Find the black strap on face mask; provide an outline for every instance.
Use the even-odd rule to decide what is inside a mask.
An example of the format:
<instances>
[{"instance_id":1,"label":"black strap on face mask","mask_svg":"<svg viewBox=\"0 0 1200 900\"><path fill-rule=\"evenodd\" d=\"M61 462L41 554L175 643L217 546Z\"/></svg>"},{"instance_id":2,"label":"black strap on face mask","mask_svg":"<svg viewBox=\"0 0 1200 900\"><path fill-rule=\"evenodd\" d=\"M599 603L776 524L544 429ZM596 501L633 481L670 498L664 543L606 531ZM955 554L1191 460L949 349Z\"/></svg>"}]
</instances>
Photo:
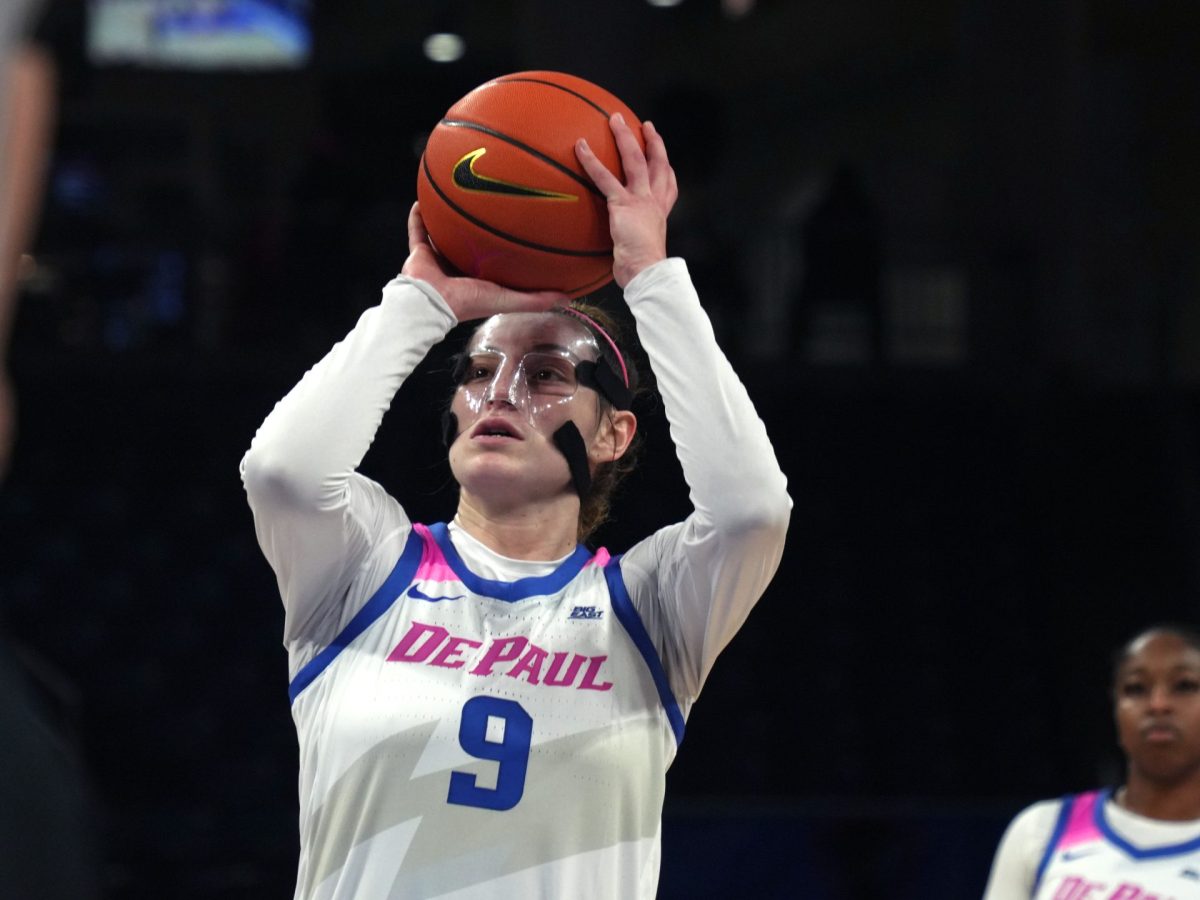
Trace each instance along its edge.
<instances>
[{"instance_id":1,"label":"black strap on face mask","mask_svg":"<svg viewBox=\"0 0 1200 900\"><path fill-rule=\"evenodd\" d=\"M616 374L605 358L601 357L598 361L583 361L576 365L576 376L579 383L591 388L603 396L619 410L629 410L632 405L632 392Z\"/></svg>"},{"instance_id":2,"label":"black strap on face mask","mask_svg":"<svg viewBox=\"0 0 1200 900\"><path fill-rule=\"evenodd\" d=\"M453 444L458 435L458 424L456 415L450 409L446 409L442 414L441 418L442 434L444 444L448 448Z\"/></svg>"},{"instance_id":3,"label":"black strap on face mask","mask_svg":"<svg viewBox=\"0 0 1200 900\"><path fill-rule=\"evenodd\" d=\"M573 485L581 500L585 497L590 489L591 481L586 446L578 429L572 421L568 420L552 434L552 439L555 445L567 460Z\"/></svg>"}]
</instances>

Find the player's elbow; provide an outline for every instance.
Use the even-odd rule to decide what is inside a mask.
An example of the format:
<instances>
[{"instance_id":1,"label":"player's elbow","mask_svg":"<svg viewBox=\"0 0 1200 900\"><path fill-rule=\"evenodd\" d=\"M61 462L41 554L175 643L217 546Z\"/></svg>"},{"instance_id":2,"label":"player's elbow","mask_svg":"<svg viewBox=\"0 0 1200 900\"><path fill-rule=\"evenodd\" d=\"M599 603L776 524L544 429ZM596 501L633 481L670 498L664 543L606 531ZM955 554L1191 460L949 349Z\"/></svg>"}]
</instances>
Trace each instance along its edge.
<instances>
[{"instance_id":1,"label":"player's elbow","mask_svg":"<svg viewBox=\"0 0 1200 900\"><path fill-rule=\"evenodd\" d=\"M747 490L738 492L735 503L721 515L721 528L728 533L743 535L752 534L765 539L775 538L779 543L783 542L788 528L793 504L784 484L760 486L758 490Z\"/></svg>"},{"instance_id":2,"label":"player's elbow","mask_svg":"<svg viewBox=\"0 0 1200 900\"><path fill-rule=\"evenodd\" d=\"M772 560L769 567L774 568L778 563L778 557L786 543L787 532L790 521L790 503L786 507L778 505L770 509L760 509L755 517L748 516L739 521L734 529L729 533L744 546L756 548L756 555Z\"/></svg>"},{"instance_id":3,"label":"player's elbow","mask_svg":"<svg viewBox=\"0 0 1200 900\"><path fill-rule=\"evenodd\" d=\"M272 453L265 447L252 446L242 459L240 466L240 476L251 506L307 506L317 502L319 485L295 460Z\"/></svg>"},{"instance_id":4,"label":"player's elbow","mask_svg":"<svg viewBox=\"0 0 1200 900\"><path fill-rule=\"evenodd\" d=\"M785 488L781 487L762 500L758 511L760 526L777 534L781 540L785 537L789 525L793 503L792 499Z\"/></svg>"}]
</instances>

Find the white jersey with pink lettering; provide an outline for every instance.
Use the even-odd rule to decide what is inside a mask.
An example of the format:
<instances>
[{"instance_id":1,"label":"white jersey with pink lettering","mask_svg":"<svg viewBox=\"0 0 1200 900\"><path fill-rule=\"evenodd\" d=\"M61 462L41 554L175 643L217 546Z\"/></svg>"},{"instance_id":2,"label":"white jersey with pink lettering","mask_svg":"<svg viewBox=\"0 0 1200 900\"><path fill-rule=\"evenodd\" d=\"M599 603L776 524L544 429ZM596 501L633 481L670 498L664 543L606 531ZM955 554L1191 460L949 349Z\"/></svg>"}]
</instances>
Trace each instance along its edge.
<instances>
[{"instance_id":1,"label":"white jersey with pink lettering","mask_svg":"<svg viewBox=\"0 0 1200 900\"><path fill-rule=\"evenodd\" d=\"M321 850L302 862L305 897L510 897L653 896L658 873L658 833L664 774L683 732L683 720L656 655L624 589L617 561L582 547L545 574L507 582L480 578L465 566L445 525L415 525L393 573L334 642L299 671L290 686L302 757L313 777L304 794L321 802L304 811L304 847Z\"/></svg>"},{"instance_id":2,"label":"white jersey with pink lettering","mask_svg":"<svg viewBox=\"0 0 1200 900\"><path fill-rule=\"evenodd\" d=\"M1170 822L1148 819L1130 812L1113 802L1109 789L1068 796L1059 801L1044 801L1026 809L1013 820L999 846L984 900L1148 900L1200 900L1200 821Z\"/></svg>"},{"instance_id":3,"label":"white jersey with pink lettering","mask_svg":"<svg viewBox=\"0 0 1200 900\"><path fill-rule=\"evenodd\" d=\"M657 892L664 779L695 701L716 658L741 625L779 567L791 505L773 448L742 384L719 348L681 260L666 260L643 271L626 287L625 298L654 373L694 511L659 529L615 558L580 547L560 561L520 561L501 556L454 525L414 525L397 499L357 470L395 394L422 358L456 324L451 310L429 284L400 277L385 287L384 297L277 405L262 424L241 466L260 546L275 572L284 605L293 715L299 738L300 859L295 897L305 900L544 898L650 900Z\"/></svg>"}]
</instances>

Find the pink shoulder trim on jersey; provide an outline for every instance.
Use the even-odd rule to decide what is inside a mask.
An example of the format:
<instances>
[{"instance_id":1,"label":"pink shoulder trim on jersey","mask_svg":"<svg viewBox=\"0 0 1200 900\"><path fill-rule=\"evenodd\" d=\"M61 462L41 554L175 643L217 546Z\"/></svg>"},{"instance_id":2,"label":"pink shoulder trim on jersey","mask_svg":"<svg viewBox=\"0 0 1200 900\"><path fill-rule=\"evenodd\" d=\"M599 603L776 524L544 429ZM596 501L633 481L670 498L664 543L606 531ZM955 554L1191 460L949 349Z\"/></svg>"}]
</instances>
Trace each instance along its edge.
<instances>
[{"instance_id":1,"label":"pink shoulder trim on jersey","mask_svg":"<svg viewBox=\"0 0 1200 900\"><path fill-rule=\"evenodd\" d=\"M443 552L425 524L414 523L413 528L420 536L423 546L422 555L413 578L414 581L420 580L436 582L450 582L458 579L446 560Z\"/></svg>"},{"instance_id":2,"label":"pink shoulder trim on jersey","mask_svg":"<svg viewBox=\"0 0 1200 900\"><path fill-rule=\"evenodd\" d=\"M1103 836L1096 823L1096 804L1101 795L1100 790L1079 794L1075 799L1064 832L1057 845L1061 849L1096 840L1103 840Z\"/></svg>"},{"instance_id":3,"label":"pink shoulder trim on jersey","mask_svg":"<svg viewBox=\"0 0 1200 900\"><path fill-rule=\"evenodd\" d=\"M602 568L610 561L611 557L606 548L600 547L584 566L585 569L592 566L597 566Z\"/></svg>"}]
</instances>

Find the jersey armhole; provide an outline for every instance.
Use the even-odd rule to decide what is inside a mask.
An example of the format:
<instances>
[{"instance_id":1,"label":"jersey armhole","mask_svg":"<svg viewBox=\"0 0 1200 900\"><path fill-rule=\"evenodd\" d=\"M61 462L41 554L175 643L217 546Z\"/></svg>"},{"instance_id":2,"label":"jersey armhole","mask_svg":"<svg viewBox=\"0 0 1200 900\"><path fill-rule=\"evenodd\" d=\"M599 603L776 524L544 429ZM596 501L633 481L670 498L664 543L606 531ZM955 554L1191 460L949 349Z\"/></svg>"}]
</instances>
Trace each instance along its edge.
<instances>
[{"instance_id":1,"label":"jersey armhole","mask_svg":"<svg viewBox=\"0 0 1200 900\"><path fill-rule=\"evenodd\" d=\"M294 703L297 698L336 658L345 648L390 608L403 590L411 583L424 554L425 544L424 530L415 523L400 557L389 576L331 643L300 669L289 686L289 702Z\"/></svg>"},{"instance_id":2,"label":"jersey armhole","mask_svg":"<svg viewBox=\"0 0 1200 900\"><path fill-rule=\"evenodd\" d=\"M1031 896L1036 894L1049 863L1055 848L1065 832L1074 806L1075 796L1067 795L1062 798L1062 804L1055 825L1037 868L1031 892Z\"/></svg>"},{"instance_id":3,"label":"jersey armhole","mask_svg":"<svg viewBox=\"0 0 1200 900\"><path fill-rule=\"evenodd\" d=\"M685 730L685 720L675 697L658 653L629 595L619 567L621 555L609 560L603 568L614 612L619 622L623 626L646 663L675 737L677 747L682 742Z\"/></svg>"}]
</instances>

